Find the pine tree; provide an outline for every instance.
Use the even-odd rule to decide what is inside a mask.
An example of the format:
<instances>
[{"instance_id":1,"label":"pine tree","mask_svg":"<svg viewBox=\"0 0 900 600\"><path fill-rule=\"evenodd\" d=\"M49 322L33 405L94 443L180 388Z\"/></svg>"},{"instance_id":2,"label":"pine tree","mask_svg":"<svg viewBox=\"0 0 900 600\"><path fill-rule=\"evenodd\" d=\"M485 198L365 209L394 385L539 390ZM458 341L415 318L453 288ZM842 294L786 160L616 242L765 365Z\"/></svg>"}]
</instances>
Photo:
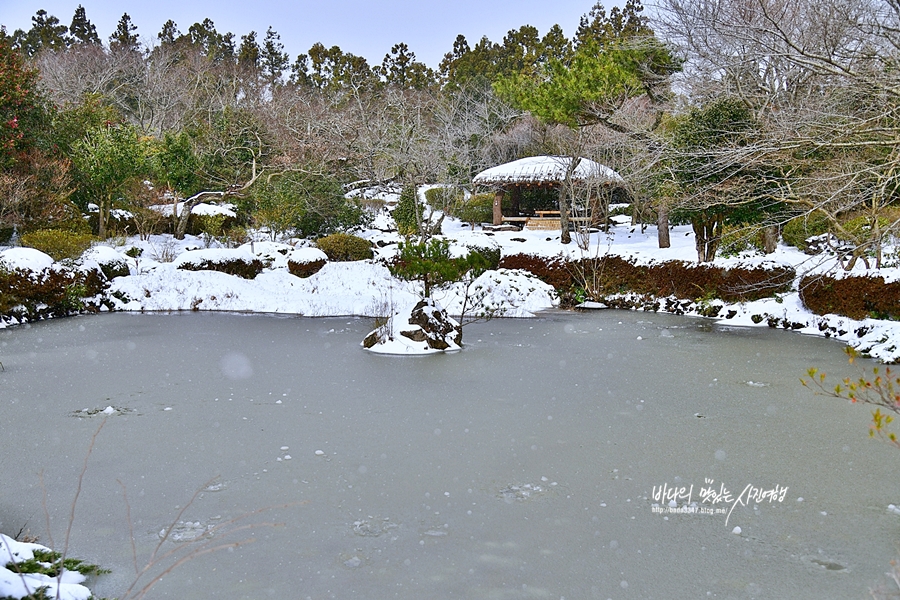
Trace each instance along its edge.
<instances>
[{"instance_id":1,"label":"pine tree","mask_svg":"<svg viewBox=\"0 0 900 600\"><path fill-rule=\"evenodd\" d=\"M138 36L135 32L138 27L132 23L129 15L125 12L118 22L115 32L110 36L109 41L111 50L136 50L138 47Z\"/></svg>"},{"instance_id":2,"label":"pine tree","mask_svg":"<svg viewBox=\"0 0 900 600\"><path fill-rule=\"evenodd\" d=\"M165 45L174 44L181 36L181 34L177 27L176 23L171 19L166 21L161 30L157 35L157 37L161 45Z\"/></svg>"},{"instance_id":3,"label":"pine tree","mask_svg":"<svg viewBox=\"0 0 900 600\"><path fill-rule=\"evenodd\" d=\"M213 62L220 63L233 61L235 57L234 35L229 32L223 35L218 33L212 20L207 18L200 23L195 23L189 28L188 33L191 44L200 49L201 53Z\"/></svg>"},{"instance_id":4,"label":"pine tree","mask_svg":"<svg viewBox=\"0 0 900 600\"><path fill-rule=\"evenodd\" d=\"M71 38L71 43L76 44L95 45L99 46L101 41L97 33L96 28L86 16L84 6L80 5L76 8L69 30Z\"/></svg>"},{"instance_id":5,"label":"pine tree","mask_svg":"<svg viewBox=\"0 0 900 600\"><path fill-rule=\"evenodd\" d=\"M284 52L284 47L280 40L280 35L273 30L271 26L267 29L261 52L260 59L264 75L268 84L274 86L280 82L283 72L289 67L290 63L288 54Z\"/></svg>"},{"instance_id":6,"label":"pine tree","mask_svg":"<svg viewBox=\"0 0 900 600\"><path fill-rule=\"evenodd\" d=\"M295 61L291 66L291 72L290 81L292 85L305 87L313 85L309 73L309 56L304 53L300 53Z\"/></svg>"},{"instance_id":7,"label":"pine tree","mask_svg":"<svg viewBox=\"0 0 900 600\"><path fill-rule=\"evenodd\" d=\"M32 20L32 28L27 33L21 43L21 48L28 56L32 56L42 50L47 49L53 51L64 50L67 46L66 36L68 29L65 25L61 25L59 19L49 14L44 10L38 10Z\"/></svg>"},{"instance_id":8,"label":"pine tree","mask_svg":"<svg viewBox=\"0 0 900 600\"><path fill-rule=\"evenodd\" d=\"M410 51L406 43L399 43L392 47L390 53L386 54L379 70L386 83L404 89L424 89L433 83L435 78L432 70L422 63L416 61L415 53Z\"/></svg>"},{"instance_id":9,"label":"pine tree","mask_svg":"<svg viewBox=\"0 0 900 600\"><path fill-rule=\"evenodd\" d=\"M261 51L260 47L257 41L257 35L256 31L251 31L250 33L241 37L241 43L238 50L238 63L243 67L255 70L259 68Z\"/></svg>"},{"instance_id":10,"label":"pine tree","mask_svg":"<svg viewBox=\"0 0 900 600\"><path fill-rule=\"evenodd\" d=\"M630 37L641 36L652 37L654 33L647 23L647 18L642 16L643 8L640 0L627 0L623 9L615 7L611 10L608 16L601 2L597 2L586 15L582 15L575 37L576 48L586 43L592 42L603 48L610 43Z\"/></svg>"}]
</instances>

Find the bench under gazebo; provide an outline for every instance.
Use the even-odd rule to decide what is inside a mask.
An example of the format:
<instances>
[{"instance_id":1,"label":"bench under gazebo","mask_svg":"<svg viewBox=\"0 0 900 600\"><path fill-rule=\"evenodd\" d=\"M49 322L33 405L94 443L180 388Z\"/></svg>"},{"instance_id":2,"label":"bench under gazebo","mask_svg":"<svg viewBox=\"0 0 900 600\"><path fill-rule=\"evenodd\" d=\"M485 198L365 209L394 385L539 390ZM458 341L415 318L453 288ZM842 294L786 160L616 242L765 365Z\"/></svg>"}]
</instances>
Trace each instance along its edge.
<instances>
[{"instance_id":1,"label":"bench under gazebo","mask_svg":"<svg viewBox=\"0 0 900 600\"><path fill-rule=\"evenodd\" d=\"M521 215L520 202L523 190L530 188L557 188L566 183L568 175L570 183L590 183L609 188L617 187L624 181L620 175L608 167L586 158L579 158L570 174L572 157L560 156L535 156L521 159L493 167L478 173L473 179L473 184L492 188L494 193L492 225L514 224L531 229L559 229L561 225L560 210L535 210L533 215ZM570 217L570 221L593 225L597 215ZM508 214L504 214L502 202L508 192L511 202ZM595 199L591 198L588 205L592 205Z\"/></svg>"}]
</instances>

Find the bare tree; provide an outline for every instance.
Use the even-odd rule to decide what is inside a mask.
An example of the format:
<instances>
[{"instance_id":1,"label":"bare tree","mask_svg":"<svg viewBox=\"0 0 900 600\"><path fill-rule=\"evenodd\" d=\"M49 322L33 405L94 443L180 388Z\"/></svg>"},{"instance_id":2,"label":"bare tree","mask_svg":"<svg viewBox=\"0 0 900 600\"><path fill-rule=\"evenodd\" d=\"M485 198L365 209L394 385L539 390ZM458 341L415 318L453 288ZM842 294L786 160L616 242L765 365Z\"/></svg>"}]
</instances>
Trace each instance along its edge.
<instances>
[{"instance_id":1,"label":"bare tree","mask_svg":"<svg viewBox=\"0 0 900 600\"><path fill-rule=\"evenodd\" d=\"M681 84L691 104L704 106L710 99L724 95L738 99L753 111L759 124L758 136L751 144L719 149L709 168L726 168L729 164L752 162L765 168L765 177L752 188L757 200L782 203L788 208L783 217L821 210L831 222L835 235L852 245L844 264L847 269L871 253L879 267L881 247L886 236L900 228L900 223L888 213L898 197L898 154L895 147L900 131L896 115L900 105L900 37L900 3L894 0L662 0L658 27L677 43L688 58ZM749 201L744 171L734 169L728 177L718 177L715 199L718 206L732 206ZM863 236L847 224L856 218L864 218ZM696 194L688 203L697 203Z\"/></svg>"}]
</instances>

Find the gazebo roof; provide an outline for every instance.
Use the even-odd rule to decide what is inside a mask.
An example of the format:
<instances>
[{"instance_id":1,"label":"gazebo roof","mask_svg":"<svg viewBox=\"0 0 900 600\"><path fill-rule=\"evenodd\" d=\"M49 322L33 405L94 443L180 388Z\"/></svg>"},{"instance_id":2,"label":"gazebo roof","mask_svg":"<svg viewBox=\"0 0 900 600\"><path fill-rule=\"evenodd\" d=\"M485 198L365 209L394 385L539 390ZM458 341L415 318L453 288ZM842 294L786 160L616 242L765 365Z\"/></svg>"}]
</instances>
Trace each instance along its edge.
<instances>
[{"instance_id":1,"label":"gazebo roof","mask_svg":"<svg viewBox=\"0 0 900 600\"><path fill-rule=\"evenodd\" d=\"M473 179L473 183L485 185L543 183L561 183L564 179L572 157L556 156L536 156L521 159L484 170L476 175ZM573 179L578 180L598 179L613 182L619 182L623 181L622 177L612 169L589 159L581 158L573 174Z\"/></svg>"}]
</instances>

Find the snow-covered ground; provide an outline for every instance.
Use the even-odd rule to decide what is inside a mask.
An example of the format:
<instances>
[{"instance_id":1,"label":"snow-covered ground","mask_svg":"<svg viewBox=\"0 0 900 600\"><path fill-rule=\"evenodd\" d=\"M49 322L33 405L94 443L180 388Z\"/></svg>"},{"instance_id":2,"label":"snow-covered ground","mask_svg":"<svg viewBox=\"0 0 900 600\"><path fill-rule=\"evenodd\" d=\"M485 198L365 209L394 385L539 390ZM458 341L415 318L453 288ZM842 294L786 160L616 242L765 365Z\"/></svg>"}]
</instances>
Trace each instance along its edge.
<instances>
[{"instance_id":1,"label":"snow-covered ground","mask_svg":"<svg viewBox=\"0 0 900 600\"><path fill-rule=\"evenodd\" d=\"M312 260L316 251L308 241L292 239L280 244L262 239L226 253L259 258L268 266L252 281L214 271L190 271L177 268L181 263L223 256L226 252L206 248L203 238L189 236L180 242L169 236L153 236L148 240L131 237L105 249L93 248L90 259L108 261L118 257L127 263L131 275L114 279L111 291L124 300L119 308L132 311L214 310L284 313L312 316L364 315L385 317L408 309L420 299L418 285L393 278L382 260L392 257L401 238L391 228L390 209L397 197L391 190L371 229L359 233L375 245L375 260L352 262L331 262L309 278L298 278L287 271L287 260ZM645 264L670 260L696 261L694 238L690 226L677 226L671 232L671 248L659 249L656 228L631 226L626 217L620 217L610 233L592 233L590 243L561 245L558 231L485 231L446 217L442 233L452 241L451 250L462 255L470 246L499 247L503 255L522 253L544 256L581 257L611 254ZM720 314L733 313L727 323L732 326L767 327L770 320L789 324L800 333L832 336L882 361L900 361L900 323L870 319L858 321L836 315L818 316L805 309L795 291L778 297L724 307ZM502 271L487 273L468 291L481 299L475 312L488 312L494 316L527 317L556 305L552 288L525 273ZM830 273L836 276L846 275L831 256L809 256L782 243L774 254L716 259L716 266L791 265L799 278L810 273ZM48 260L24 248L0 250L0 261L9 267L44 268ZM459 315L466 289L458 284L434 295L450 314ZM881 275L887 282L900 278L900 268L894 267L868 272L860 261L851 275ZM887 262L897 263L896 249L889 250Z\"/></svg>"},{"instance_id":2,"label":"snow-covered ground","mask_svg":"<svg viewBox=\"0 0 900 600\"><path fill-rule=\"evenodd\" d=\"M127 264L131 275L114 278L110 290L119 300L119 310L132 311L220 310L323 316L359 315L381 317L407 313L421 298L417 284L393 278L382 260L392 257L401 238L392 230L388 208L375 218L374 227L359 234L373 243L376 259L356 262L330 262L309 278L300 278L288 273L288 260L310 262L323 257L307 240L266 241L262 238L237 249L206 248L203 238L189 236L180 242L169 236L152 236L148 241L133 237L97 246L85 254L84 265L121 261ZM672 247L660 250L655 227L640 228L621 221L608 233L593 233L589 244L561 245L558 231L486 231L447 217L443 224L443 234L452 241L452 251L462 254L471 246L499 248L504 256L520 253L577 258L611 254L646 264L671 260L696 261L693 233L688 225L671 230ZM803 308L796 291L774 298L723 307L722 313L734 311L729 326L766 327L769 318L800 325L793 328L803 334L820 335L830 326L834 337L884 361L900 361L900 323L869 319L858 321L834 315L818 316ZM502 270L487 272L467 287L459 283L435 294L435 299L451 314L459 315L465 295L478 301L472 315L480 313L506 317L529 317L558 305L552 288L525 272ZM810 273L842 274L833 257L809 257L794 248L780 245L774 255L716 259L716 266L791 265L799 278ZM258 258L267 266L252 280L217 272L178 269L179 265L224 257ZM30 248L1 248L0 266L38 270L52 266L52 259ZM0 567L0 597L21 595L24 585L49 585L55 595L56 581L27 581ZM71 573L60 582L59 598L87 598L79 574ZM13 562L24 558L38 546L23 544L0 535L0 556L14 552ZM894 267L868 273L860 262L852 275L876 274L891 282L900 278L900 268ZM419 352L408 344L400 344L402 353ZM890 250L891 262L898 263L897 249Z\"/></svg>"}]
</instances>

